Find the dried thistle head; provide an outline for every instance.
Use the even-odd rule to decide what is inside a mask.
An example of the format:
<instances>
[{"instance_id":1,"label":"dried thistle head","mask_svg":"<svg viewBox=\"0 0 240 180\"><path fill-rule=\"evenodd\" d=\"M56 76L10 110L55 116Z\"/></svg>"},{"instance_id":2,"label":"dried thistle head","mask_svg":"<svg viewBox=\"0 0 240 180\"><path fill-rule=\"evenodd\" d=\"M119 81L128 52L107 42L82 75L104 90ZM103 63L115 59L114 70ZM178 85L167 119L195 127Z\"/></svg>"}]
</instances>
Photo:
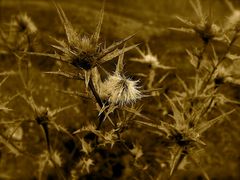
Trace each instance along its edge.
<instances>
[{"instance_id":1,"label":"dried thistle head","mask_svg":"<svg viewBox=\"0 0 240 180\"><path fill-rule=\"evenodd\" d=\"M141 63L150 65L150 67L154 69L158 68L165 69L172 69L172 67L170 67L160 64L160 63L157 56L153 54L148 44L146 44L147 51L145 52L144 52L140 49L138 47L136 48L139 53L141 56L141 58L131 58L130 60Z\"/></svg>"},{"instance_id":2,"label":"dried thistle head","mask_svg":"<svg viewBox=\"0 0 240 180\"><path fill-rule=\"evenodd\" d=\"M123 105L132 104L142 97L141 93L139 90L138 81L135 81L129 78L126 78L123 74L123 61L124 55L123 53L120 57L119 55L118 63L115 70L114 74L108 74L108 75L107 79L102 82L98 79L99 80L96 87L98 87L99 94L101 98L111 104L123 106Z\"/></svg>"},{"instance_id":3,"label":"dried thistle head","mask_svg":"<svg viewBox=\"0 0 240 180\"><path fill-rule=\"evenodd\" d=\"M132 104L136 102L137 100L141 98L141 94L139 90L138 84L138 81L134 81L123 76L119 74L112 74L114 75L110 75L101 85L100 90L100 95L102 99L106 99L109 103L118 104L122 106L128 104Z\"/></svg>"},{"instance_id":4,"label":"dried thistle head","mask_svg":"<svg viewBox=\"0 0 240 180\"><path fill-rule=\"evenodd\" d=\"M137 62L144 63L142 64L147 64L151 65L152 68L157 68L159 66L159 62L157 56L152 54L152 53L148 44L146 46L147 48L147 52L145 53L138 48L138 47L136 48L139 53L141 56L141 58L133 58L130 60Z\"/></svg>"},{"instance_id":5,"label":"dried thistle head","mask_svg":"<svg viewBox=\"0 0 240 180\"><path fill-rule=\"evenodd\" d=\"M199 0L195 0L195 2L191 1L190 2L195 12L198 19L198 21L197 22L193 22L177 16L177 19L186 25L186 28L170 28L170 29L183 32L189 33L196 34L206 43L207 43L212 40L223 41L227 40L222 29L217 24L213 23L209 16L205 16L202 10L202 8L201 4Z\"/></svg>"},{"instance_id":6,"label":"dried thistle head","mask_svg":"<svg viewBox=\"0 0 240 180\"><path fill-rule=\"evenodd\" d=\"M85 70L89 70L96 66L108 61L118 56L123 52L117 48L129 39L134 36L129 36L126 38L113 44L108 47L99 42L101 28L103 20L104 10L104 6L102 9L100 15L99 21L95 31L92 35L80 35L73 27L69 20L67 18L64 12L60 6L56 5L57 10L61 21L64 27L67 39L64 41L55 40L59 45L52 45L56 50L60 51L60 54L50 54L34 53L40 55L51 56L57 60L65 62L70 64L77 68ZM124 48L123 53L131 49L136 47L136 45Z\"/></svg>"},{"instance_id":7,"label":"dried thistle head","mask_svg":"<svg viewBox=\"0 0 240 180\"><path fill-rule=\"evenodd\" d=\"M185 111L184 108L183 102L173 102L172 99L171 99L166 96L170 104L173 114L171 117L174 120L174 124L173 124L168 127L170 131L169 132L170 136L169 137L173 138L179 146L189 146L191 147L198 148L198 145L205 145L205 144L201 139L202 134L222 119L232 113L235 110L232 110L226 113L219 115L214 118L209 120L207 114L207 112L209 108L209 104L211 104L212 99L210 98L199 108L195 108L193 107L191 111Z\"/></svg>"},{"instance_id":8,"label":"dried thistle head","mask_svg":"<svg viewBox=\"0 0 240 180\"><path fill-rule=\"evenodd\" d=\"M186 111L184 103L187 103L183 101L174 101L173 99L166 96L170 106L173 113L169 115L172 119L174 123L167 123L162 121L160 125L146 122L138 121L139 123L155 129L151 132L158 134L164 135L165 136L174 142L179 146L185 148L199 148L199 145L206 145L201 139L202 134L206 131L213 126L223 118L232 113L234 110L222 114L214 118L209 120L207 116L206 111L209 107L208 103L202 104L201 108L197 108L193 107L191 111ZM211 101L211 99L208 100Z\"/></svg>"},{"instance_id":9,"label":"dried thistle head","mask_svg":"<svg viewBox=\"0 0 240 180\"><path fill-rule=\"evenodd\" d=\"M190 156L192 160L193 153L199 150L205 144L202 140L202 134L207 130L213 126L222 119L231 114L234 110L222 114L214 118L209 120L205 113L208 108L208 103L202 103L202 108L192 108L192 111L187 111L184 109L185 105L184 106L185 101L180 101L174 102L173 99L166 96L167 99L171 107L173 113L169 116L173 119L173 123L168 123L164 121L161 121L160 124L141 121L137 121L139 124L144 125L150 128L150 132L154 133L161 136L164 136L174 143L172 148L177 151L173 155L171 159L170 168L170 177L172 176L173 172L177 170L185 158Z\"/></svg>"},{"instance_id":10,"label":"dried thistle head","mask_svg":"<svg viewBox=\"0 0 240 180\"><path fill-rule=\"evenodd\" d=\"M3 48L0 52L2 51L4 54L8 54L9 52L22 50L20 51L25 51L30 48L29 47L33 41L37 32L37 28L36 26L29 16L25 13L20 13L22 14L17 15L10 20L9 26L5 29L0 29L0 46L4 47Z\"/></svg>"},{"instance_id":11,"label":"dried thistle head","mask_svg":"<svg viewBox=\"0 0 240 180\"><path fill-rule=\"evenodd\" d=\"M37 32L37 28L35 24L29 16L25 13L20 13L22 14L17 15L13 21L12 24L14 28L15 26L16 32L21 32L29 34L27 35L35 34Z\"/></svg>"}]
</instances>

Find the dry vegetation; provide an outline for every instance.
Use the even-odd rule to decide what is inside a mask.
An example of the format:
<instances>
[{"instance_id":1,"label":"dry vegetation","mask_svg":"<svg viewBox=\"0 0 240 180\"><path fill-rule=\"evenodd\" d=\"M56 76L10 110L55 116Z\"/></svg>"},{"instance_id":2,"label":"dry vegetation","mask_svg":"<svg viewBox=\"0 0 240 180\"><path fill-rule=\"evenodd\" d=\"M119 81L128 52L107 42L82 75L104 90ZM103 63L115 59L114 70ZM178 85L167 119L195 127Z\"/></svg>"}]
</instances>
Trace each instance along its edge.
<instances>
[{"instance_id":1,"label":"dry vegetation","mask_svg":"<svg viewBox=\"0 0 240 180\"><path fill-rule=\"evenodd\" d=\"M158 28L150 25L158 20L140 25L140 14L135 14L136 21L113 14L115 6L109 0L103 3L97 14L98 21L91 17L93 10L100 4L93 1L88 3L92 10L85 9L85 0L81 10L88 15L78 21L89 23L85 29L78 24L73 23L62 3L47 3L59 21L43 20L44 29L38 28L38 22L23 12L4 19L0 26L0 156L0 179L142 179L239 179L239 123L240 85L239 62L240 10L236 9L230 0L224 0L224 6L230 13L220 24L205 7L200 0L190 0L184 5L190 7L191 18L178 14L168 28ZM165 53L161 48L161 44L172 47ZM131 9L126 9L125 15L131 14ZM123 25L115 31L114 26L118 27L118 23ZM111 15L117 22L110 20ZM54 32L47 33L53 27ZM119 8L119 15L124 10ZM150 11L145 15L150 17ZM165 38L158 35L163 33Z\"/></svg>"}]
</instances>

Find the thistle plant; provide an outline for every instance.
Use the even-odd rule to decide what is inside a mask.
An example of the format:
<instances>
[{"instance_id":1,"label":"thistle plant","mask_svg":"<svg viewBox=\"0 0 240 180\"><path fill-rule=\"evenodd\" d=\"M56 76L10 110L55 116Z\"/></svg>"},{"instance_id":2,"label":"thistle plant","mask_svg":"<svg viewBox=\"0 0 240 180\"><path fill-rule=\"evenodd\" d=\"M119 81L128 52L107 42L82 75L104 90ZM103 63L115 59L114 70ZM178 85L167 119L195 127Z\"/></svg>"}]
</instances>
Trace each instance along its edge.
<instances>
[{"instance_id":1,"label":"thistle plant","mask_svg":"<svg viewBox=\"0 0 240 180\"><path fill-rule=\"evenodd\" d=\"M134 36L131 35L120 41L116 42L111 45L107 47L101 43L99 43L100 33L103 20L104 11L104 7L102 8L99 21L95 31L91 36L83 35L79 35L67 18L64 12L60 6L56 5L57 10L59 16L65 30L67 41L63 41L55 40L60 45L52 45L55 49L60 51L62 54L55 53L55 54L31 53L37 55L49 56L57 60L65 63L70 64L75 67L79 71L75 74L63 72L50 72L48 73L61 75L69 78L76 79L85 80L85 84L87 89L89 87L97 102L101 109L103 107L103 103L99 95L96 90L92 81L92 69L96 67L100 67L104 63L111 60L116 57L136 47L138 45L133 45L129 47L125 47L122 49L117 49L128 40ZM130 101L133 97L129 97L135 94L125 94L125 100ZM102 114L99 118L100 125L103 118ZM118 98L117 96L113 98ZM131 81L127 81L128 83Z\"/></svg>"},{"instance_id":2,"label":"thistle plant","mask_svg":"<svg viewBox=\"0 0 240 180\"><path fill-rule=\"evenodd\" d=\"M1 54L16 53L20 51L29 51L31 48L35 38L38 30L35 24L31 19L26 13L21 13L12 18L5 31L1 27L0 32L0 46L4 48L1 48Z\"/></svg>"},{"instance_id":3,"label":"thistle plant","mask_svg":"<svg viewBox=\"0 0 240 180\"><path fill-rule=\"evenodd\" d=\"M74 107L76 105L65 106L67 107L60 108L53 110L49 110L49 108L44 108L46 107L36 105L36 104L32 95L28 96L27 96L23 94L22 96L27 103L31 108L34 114L34 117L30 119L32 119L35 120L37 124L38 124L42 127L44 135L45 135L47 147L48 151L51 152L51 148L49 132L49 126L51 125L58 131L60 131L66 133L65 128L57 123L55 121L56 115L61 112L67 109Z\"/></svg>"},{"instance_id":4,"label":"thistle plant","mask_svg":"<svg viewBox=\"0 0 240 180\"><path fill-rule=\"evenodd\" d=\"M22 179L132 179L140 179L203 178L207 179L220 177L210 169L215 165L211 161L217 158L218 168L225 163L220 159L229 159L238 158L236 146L232 145L230 141L237 142L238 116L240 75L238 71L239 25L240 12L229 0L225 0L224 4L230 10L223 22L214 21L211 14L207 14L206 9L199 0L190 0L190 4L195 16L191 18L176 17L181 27L170 27L167 31L176 31L187 34L191 39L186 50L183 43L184 52L179 54L169 53L169 57L160 55L169 47L165 38L160 41L156 37L162 38L162 33L154 30L154 38L148 37L149 41L142 47L128 42L135 36L142 37L137 33L126 37L111 44L104 42L101 34L104 16L105 2L103 3L95 29L90 32L76 29L60 5L54 3L65 36L62 40L54 36L49 52L34 49L35 43L42 45L37 37L43 33L36 27L42 27L37 24L25 13L21 13L11 18L9 24L1 26L0 33L0 53L1 57L0 76L0 130L0 179L12 179L13 175ZM46 71L41 73L37 63L31 66L35 56L40 56L42 62L53 60L53 64ZM114 21L124 20L112 13L110 8L108 15L113 16ZM189 60L178 70L179 63L173 60ZM192 46L193 35L197 37L199 45ZM64 77L57 79L49 78L46 74ZM224 171L236 168L227 164ZM127 52L134 49L139 53L134 55ZM227 179L238 177L232 173ZM153 27L146 27L150 32ZM84 7L83 12L90 9ZM159 47L157 43L166 45ZM16 162L12 167L11 162ZM223 154L219 155L220 150Z\"/></svg>"},{"instance_id":5,"label":"thistle plant","mask_svg":"<svg viewBox=\"0 0 240 180\"><path fill-rule=\"evenodd\" d=\"M186 92L188 92L186 97L189 96L193 99L193 97L212 97L210 102L214 104L215 99L219 95L220 98L225 97L224 100L228 99L223 94L219 93L218 88L219 90L219 85L230 81L236 83L238 82L237 74L233 75L232 73L226 73L231 70L231 66L227 67L224 64L225 62L230 60L232 63L238 59L237 55L231 53L231 50L238 38L237 34L239 30L235 29L230 30L233 32L229 34L229 29L227 28L220 28L218 31L222 33L216 33L209 36L209 32L208 29L204 29L200 32L195 29L193 25L191 25L192 30L194 30L196 34L200 35L204 43L203 47L199 49L192 51L187 50L187 51L191 65L194 67L196 72L194 77L190 78L194 81L194 87L190 93L190 91L187 86L182 80L178 78ZM196 0L196 4L191 1L191 4L199 19L199 24L203 24L207 25L208 24L204 16L200 2ZM227 45L227 47L223 54L219 55L216 53L214 45L214 40L220 40L214 38L217 37L223 40L222 43ZM190 32L181 28L184 32L188 33ZM178 18L180 21L185 22L180 18ZM230 7L231 5L227 0L227 2ZM231 24L229 21L225 23ZM212 53L209 58L209 53ZM177 27L177 29L173 28L175 30L179 30ZM211 27L216 25L212 24ZM224 70L224 75L223 72L223 68ZM237 23L234 24L237 25Z\"/></svg>"},{"instance_id":6,"label":"thistle plant","mask_svg":"<svg viewBox=\"0 0 240 180\"><path fill-rule=\"evenodd\" d=\"M139 53L141 56L141 58L131 58L131 62L132 61L144 64L149 65L149 73L147 77L148 77L148 81L147 86L148 90L152 90L154 89L153 84L155 80L156 75L156 71L159 69L167 70L174 69L174 67L166 66L160 63L158 57L152 53L152 52L148 44L146 44L146 53L145 53L140 49L138 47L136 48ZM162 80L160 81L162 81L166 78L167 74L166 74Z\"/></svg>"},{"instance_id":7,"label":"thistle plant","mask_svg":"<svg viewBox=\"0 0 240 180\"><path fill-rule=\"evenodd\" d=\"M176 145L177 150L172 159L171 165L170 178L174 172L186 156L191 156L191 152L193 152L202 147L206 145L201 139L202 134L207 130L226 116L232 113L234 110L231 111L218 116L212 119L208 120L208 117L203 113L209 108L207 103L200 108L193 109L190 111L186 109L185 110L187 101L175 102L167 96L166 97L168 101L174 114L170 116L174 120L173 124L161 121L157 124L145 121L135 121L138 123L152 129L151 132L165 137L174 142ZM206 174L204 171L204 175ZM190 158L193 159L195 158Z\"/></svg>"},{"instance_id":8,"label":"thistle plant","mask_svg":"<svg viewBox=\"0 0 240 180\"><path fill-rule=\"evenodd\" d=\"M193 34L197 34L203 41L204 43L208 44L209 42L210 41L215 40L220 41L224 41L226 40L223 32L221 28L210 20L209 16L204 15L201 4L199 0L195 0L193 1L191 0L190 2L193 9L195 13L198 20L196 21L198 22L193 22L189 20L187 20L178 16L177 15L177 19L187 26L186 27L178 28L170 28L170 29L184 32Z\"/></svg>"},{"instance_id":9,"label":"thistle plant","mask_svg":"<svg viewBox=\"0 0 240 180\"><path fill-rule=\"evenodd\" d=\"M187 50L192 67L195 69L195 74L192 78L190 76L191 86L190 88L177 74L176 76L184 91L177 90L171 92L176 96L171 98L165 95L173 114L168 114L174 121L168 121L160 120L158 123L145 118L145 121L136 121L137 123L150 128L150 132L151 132L166 138L174 142L173 153L170 164L170 178L184 159L188 156L197 151L201 147L205 146L205 144L201 137L203 133L218 122L222 122L221 119L225 119L230 114L234 112L234 110L225 113L222 108L228 103L238 104L238 102L228 98L225 94L221 92L219 87L223 84L229 82L233 82L237 84L238 80L237 79L238 75L234 75L231 71L231 67L224 65L227 60L234 61L238 59L238 56L231 53L231 49L238 38L237 34L238 30L234 28L232 29L232 33L230 34L222 28L210 21L209 18L204 16L200 2L197 0L194 4L191 0L191 4L198 18L198 21L194 23L183 18L177 17L177 19L184 23L188 27L184 28L170 28L171 30L175 30L187 33L196 34L203 40L203 47L192 52ZM227 45L226 51L219 56L215 50L214 45L214 41L219 41ZM220 115L212 119L211 120L210 116L216 108L222 109L220 110ZM207 173L203 171L204 178L209 179ZM197 163L193 157L189 157L196 165Z\"/></svg>"},{"instance_id":10,"label":"thistle plant","mask_svg":"<svg viewBox=\"0 0 240 180\"><path fill-rule=\"evenodd\" d=\"M124 66L123 62L124 58L124 54L123 54L119 56L117 65L116 66L115 72L112 74L107 73L107 78L103 81L101 80L101 76L99 73L97 69L95 69L93 79L93 83L96 88L97 93L98 93L102 103L103 103L100 111L100 115L106 111L106 113L105 117L103 116L104 119L101 119L100 123L99 121L98 130L101 125L102 122L107 118L109 114L115 111L115 109L119 108L121 109L128 105L133 105L137 100L141 99L142 95L139 89L138 82L125 77L124 72Z\"/></svg>"},{"instance_id":11,"label":"thistle plant","mask_svg":"<svg viewBox=\"0 0 240 180\"><path fill-rule=\"evenodd\" d=\"M120 41L116 42L111 45L107 47L101 43L99 41L101 28L103 20L104 12L104 6L100 13L100 18L97 26L95 32L91 36L79 34L73 27L69 20L67 18L64 12L60 6L56 5L57 11L66 34L67 39L66 41L56 40L59 45L52 45L55 49L60 51L62 54L55 53L57 54L48 54L36 53L34 54L49 56L59 61L61 61L71 65L78 69L88 71L95 67L100 65L118 56L122 53L126 52L137 46L135 45L122 49L124 50L121 50L118 49L122 44L133 37L133 34ZM89 79L89 76L84 78Z\"/></svg>"}]
</instances>

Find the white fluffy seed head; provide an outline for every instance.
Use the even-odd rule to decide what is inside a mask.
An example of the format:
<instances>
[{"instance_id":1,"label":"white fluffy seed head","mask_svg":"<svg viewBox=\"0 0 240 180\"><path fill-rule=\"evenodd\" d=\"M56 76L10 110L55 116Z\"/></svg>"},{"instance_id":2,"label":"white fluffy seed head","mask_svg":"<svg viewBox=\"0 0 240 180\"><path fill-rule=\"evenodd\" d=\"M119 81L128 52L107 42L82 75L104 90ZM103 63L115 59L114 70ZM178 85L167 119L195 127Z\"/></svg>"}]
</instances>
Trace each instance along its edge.
<instances>
[{"instance_id":1,"label":"white fluffy seed head","mask_svg":"<svg viewBox=\"0 0 240 180\"><path fill-rule=\"evenodd\" d=\"M100 94L101 98L106 100L110 103L117 104L121 106L128 104L132 104L136 102L136 100L140 99L141 97L141 92L137 89L139 89L138 85L137 87L138 81L134 81L123 76L117 73L113 74L115 75L111 75L101 84L100 89Z\"/></svg>"}]
</instances>

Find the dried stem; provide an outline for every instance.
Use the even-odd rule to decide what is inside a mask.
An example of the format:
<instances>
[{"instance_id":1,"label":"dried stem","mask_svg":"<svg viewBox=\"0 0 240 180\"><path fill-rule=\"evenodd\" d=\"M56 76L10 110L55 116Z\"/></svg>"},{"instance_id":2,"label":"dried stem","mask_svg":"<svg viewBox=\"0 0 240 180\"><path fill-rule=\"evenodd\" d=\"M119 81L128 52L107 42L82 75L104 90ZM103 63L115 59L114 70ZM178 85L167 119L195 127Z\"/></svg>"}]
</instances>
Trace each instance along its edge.
<instances>
[{"instance_id":1,"label":"dried stem","mask_svg":"<svg viewBox=\"0 0 240 180\"><path fill-rule=\"evenodd\" d=\"M172 177L175 171L177 170L181 163L184 159L186 156L187 152L188 151L183 148L185 147L178 147L178 149L175 155L174 159L174 163L172 168L171 169L170 173L169 178L168 180L170 180Z\"/></svg>"},{"instance_id":2,"label":"dried stem","mask_svg":"<svg viewBox=\"0 0 240 180\"><path fill-rule=\"evenodd\" d=\"M201 90L200 88L200 92L201 92L206 88L210 81L211 81L212 77L216 71L218 67L226 58L226 57L230 50L233 45L237 39L238 37L238 33L240 32L236 31L235 32L232 39L231 40L225 52L221 58L219 59L218 63L214 66L212 71L210 73L208 78L204 84L203 83Z\"/></svg>"},{"instance_id":3,"label":"dried stem","mask_svg":"<svg viewBox=\"0 0 240 180\"><path fill-rule=\"evenodd\" d=\"M100 107L101 108L103 108L103 104L101 99L95 88L91 77L90 78L89 83L89 87L94 96L96 100L96 101ZM97 130L99 130L105 117L105 113L103 111L99 116L99 122L97 128Z\"/></svg>"}]
</instances>

